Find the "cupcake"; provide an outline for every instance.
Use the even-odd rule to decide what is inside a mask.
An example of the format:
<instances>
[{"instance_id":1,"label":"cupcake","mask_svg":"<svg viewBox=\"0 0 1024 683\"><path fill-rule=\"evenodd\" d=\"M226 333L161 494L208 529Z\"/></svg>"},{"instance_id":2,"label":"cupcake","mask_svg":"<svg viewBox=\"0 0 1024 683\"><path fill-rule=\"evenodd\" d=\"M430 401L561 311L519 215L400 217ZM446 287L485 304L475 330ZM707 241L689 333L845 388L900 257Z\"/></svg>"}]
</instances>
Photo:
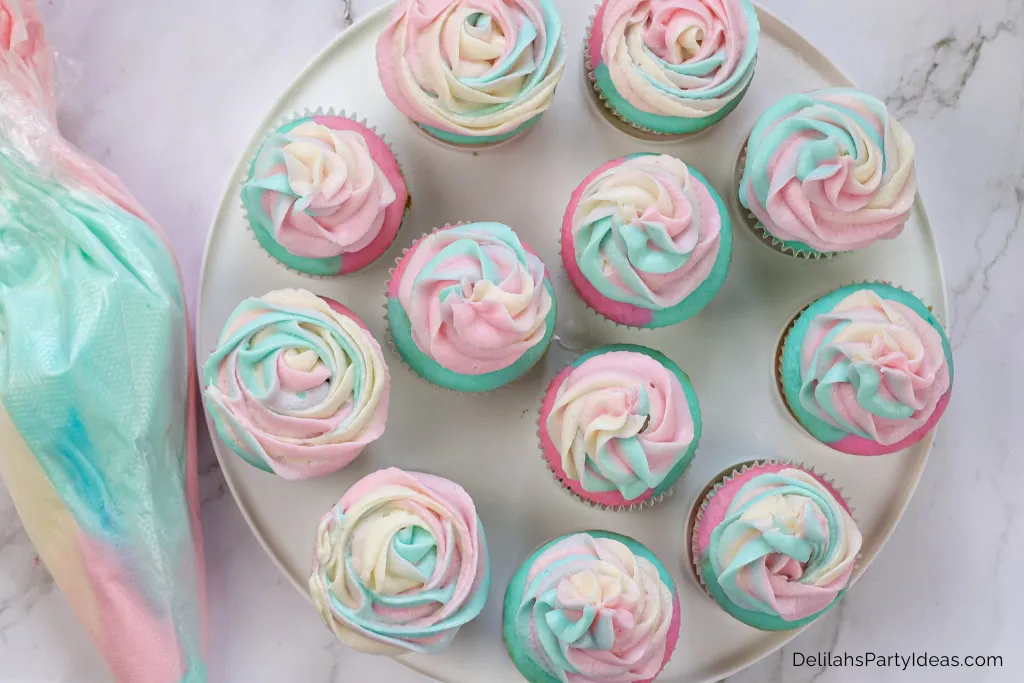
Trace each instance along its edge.
<instances>
[{"instance_id":1,"label":"cupcake","mask_svg":"<svg viewBox=\"0 0 1024 683\"><path fill-rule=\"evenodd\" d=\"M908 219L917 193L913 141L881 100L852 88L834 88L787 96L761 114L739 158L738 195L747 223L763 241L782 253L807 258L822 258L832 254L864 248L880 240L898 237Z\"/></svg>"},{"instance_id":2,"label":"cupcake","mask_svg":"<svg viewBox=\"0 0 1024 683\"><path fill-rule=\"evenodd\" d=\"M639 328L655 328L676 324L700 312L718 292L726 278L732 255L732 235L729 215L719 195L701 175L673 156L640 152L608 162L589 175L573 193L563 218L561 237L561 257L569 279L578 295L592 310L619 324Z\"/></svg>"},{"instance_id":3,"label":"cupcake","mask_svg":"<svg viewBox=\"0 0 1024 683\"><path fill-rule=\"evenodd\" d=\"M549 345L555 329L556 305L553 288L542 261L506 224L486 222L446 226L420 239L403 255L392 275L387 295L387 321L395 347L404 362L417 374L440 387L463 392L484 392L499 388L521 377L541 359Z\"/></svg>"},{"instance_id":4,"label":"cupcake","mask_svg":"<svg viewBox=\"0 0 1024 683\"><path fill-rule=\"evenodd\" d=\"M273 131L260 147L241 190L242 205L256 240L270 255L294 271L315 276L333 276L360 271L381 256L394 240L411 201L396 157L383 139L365 124L338 114L300 116Z\"/></svg>"},{"instance_id":5,"label":"cupcake","mask_svg":"<svg viewBox=\"0 0 1024 683\"><path fill-rule=\"evenodd\" d=\"M640 507L645 501L658 502L688 467L696 451L702 427L698 398L686 374L666 356L646 347L622 344L595 349L579 357L551 382L540 409L539 433L543 455L550 469L566 489L588 503L605 508L625 509Z\"/></svg>"},{"instance_id":6,"label":"cupcake","mask_svg":"<svg viewBox=\"0 0 1024 683\"><path fill-rule=\"evenodd\" d=\"M758 49L759 21L751 0L604 0L591 23L584 48L586 69L596 95L608 110L635 130L659 136L694 134L720 121L738 106L753 78Z\"/></svg>"},{"instance_id":7,"label":"cupcake","mask_svg":"<svg viewBox=\"0 0 1024 683\"><path fill-rule=\"evenodd\" d=\"M354 484L318 523L309 589L312 603L329 628L348 646L367 653L393 656L409 652L435 653L449 646L460 627L481 614L490 586L490 569L484 532L471 497L457 484L441 477L391 468L374 472Z\"/></svg>"},{"instance_id":8,"label":"cupcake","mask_svg":"<svg viewBox=\"0 0 1024 683\"><path fill-rule=\"evenodd\" d=\"M459 146L478 147L505 141L527 130L549 106L564 69L565 47L560 18L552 0L497 0L487 3L447 0L426 4L412 0L399 0L378 40L376 50L379 77L387 98L408 118L436 139Z\"/></svg>"},{"instance_id":9,"label":"cupcake","mask_svg":"<svg viewBox=\"0 0 1024 683\"><path fill-rule=\"evenodd\" d=\"M534 552L513 577L505 593L503 615L503 637L512 661L528 683L596 683L610 681L625 683L648 683L654 680L668 662L677 643L680 626L680 603L670 574L650 550L631 538L605 531L587 531L563 536L547 543Z\"/></svg>"},{"instance_id":10,"label":"cupcake","mask_svg":"<svg viewBox=\"0 0 1024 683\"><path fill-rule=\"evenodd\" d=\"M291 480L317 477L345 467L368 445L383 435L387 419L390 381L382 350L364 324L348 309L334 301L297 289L283 289L243 301L229 317L216 347L203 366L204 402L220 437L238 455L253 466Z\"/></svg>"},{"instance_id":11,"label":"cupcake","mask_svg":"<svg viewBox=\"0 0 1024 683\"><path fill-rule=\"evenodd\" d=\"M692 539L690 554L698 578L708 594L723 610L749 626L766 631L790 630L804 626L825 613L842 597L850 583L863 538L846 503L833 486L819 475L800 466L775 462L759 462L739 467L710 486L691 515Z\"/></svg>"},{"instance_id":12,"label":"cupcake","mask_svg":"<svg viewBox=\"0 0 1024 683\"><path fill-rule=\"evenodd\" d=\"M812 437L838 451L856 455L879 455L899 451L920 441L933 429L948 405L953 379L953 362L950 345L942 327L926 305L915 296L889 284L869 283L845 286L815 301L796 317L782 340L776 370L781 395L793 416Z\"/></svg>"}]
</instances>

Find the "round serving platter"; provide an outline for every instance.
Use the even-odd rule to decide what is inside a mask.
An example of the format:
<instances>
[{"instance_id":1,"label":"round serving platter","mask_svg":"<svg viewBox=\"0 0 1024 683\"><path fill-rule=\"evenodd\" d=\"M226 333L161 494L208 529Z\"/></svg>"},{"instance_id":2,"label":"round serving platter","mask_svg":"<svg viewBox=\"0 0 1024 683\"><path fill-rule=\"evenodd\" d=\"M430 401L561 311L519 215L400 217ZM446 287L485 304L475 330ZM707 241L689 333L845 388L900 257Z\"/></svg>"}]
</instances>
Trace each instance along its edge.
<instances>
[{"instance_id":1,"label":"round serving platter","mask_svg":"<svg viewBox=\"0 0 1024 683\"><path fill-rule=\"evenodd\" d=\"M313 481L289 482L248 466L214 435L214 447L231 490L250 527L282 572L305 596L316 523L352 482L377 469L393 466L437 474L458 481L473 496L487 535L494 579L483 615L463 628L448 651L434 655L405 655L401 663L447 683L522 683L500 639L503 590L520 563L542 542L572 531L596 528L628 534L650 547L673 572L681 600L682 626L678 647L658 683L701 683L719 680L780 647L796 633L763 633L734 620L704 596L687 568L685 524L696 495L718 473L753 457L778 456L809 464L837 482L853 505L865 538L858 574L869 566L892 531L914 492L935 435L900 453L881 457L848 457L815 442L793 421L777 396L772 367L778 337L794 313L821 294L850 282L881 279L914 291L947 323L947 301L940 261L920 197L901 237L824 262L804 262L771 251L739 223L735 200L729 202L736 233L731 271L721 293L697 316L677 326L655 331L626 330L591 314L574 295L561 267L557 246L562 215L574 187L603 162L636 151L658 151L678 156L704 174L725 198L734 196L733 172L739 148L758 114L783 94L851 83L840 70L784 22L760 7L761 49L753 84L739 108L710 131L683 142L644 142L624 134L591 105L582 64L582 41L594 4L591 0L557 0L569 46L567 67L551 108L526 136L500 148L472 152L454 149L427 138L388 102L377 79L373 46L391 11L389 5L364 18L333 41L275 102L236 165L214 219L204 258L197 319L197 352L200 365L212 351L227 316L242 299L282 287L302 287L341 301L363 318L380 341L385 341L384 294L393 260L421 234L448 222L493 220L507 223L538 251L553 275L559 306L556 341L543 362L515 385L484 395L464 395L439 389L414 376L384 344L393 382L387 433L343 471ZM257 245L243 216L238 193L247 164L267 130L285 117L322 106L364 117L386 137L401 161L413 199L412 210L391 250L374 265L353 275L329 279L305 277L283 267ZM705 429L693 464L664 503L627 514L596 510L573 499L555 481L541 459L536 433L539 403L550 379L583 349L626 340L664 351L689 374L700 400Z\"/></svg>"}]
</instances>

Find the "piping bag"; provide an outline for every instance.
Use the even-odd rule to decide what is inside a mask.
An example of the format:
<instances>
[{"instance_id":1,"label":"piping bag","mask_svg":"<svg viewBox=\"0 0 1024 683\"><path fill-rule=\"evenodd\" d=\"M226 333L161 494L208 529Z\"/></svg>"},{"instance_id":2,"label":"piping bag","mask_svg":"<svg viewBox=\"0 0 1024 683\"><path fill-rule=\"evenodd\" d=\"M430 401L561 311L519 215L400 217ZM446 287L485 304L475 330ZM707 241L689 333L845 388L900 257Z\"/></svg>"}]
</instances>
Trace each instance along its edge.
<instances>
[{"instance_id":1,"label":"piping bag","mask_svg":"<svg viewBox=\"0 0 1024 683\"><path fill-rule=\"evenodd\" d=\"M53 59L33 0L0 0L0 471L31 541L109 666L117 683L202 683L206 681L204 568L198 502L194 367L183 287L171 248L158 227L116 177L67 142L58 131L53 90Z\"/></svg>"}]
</instances>

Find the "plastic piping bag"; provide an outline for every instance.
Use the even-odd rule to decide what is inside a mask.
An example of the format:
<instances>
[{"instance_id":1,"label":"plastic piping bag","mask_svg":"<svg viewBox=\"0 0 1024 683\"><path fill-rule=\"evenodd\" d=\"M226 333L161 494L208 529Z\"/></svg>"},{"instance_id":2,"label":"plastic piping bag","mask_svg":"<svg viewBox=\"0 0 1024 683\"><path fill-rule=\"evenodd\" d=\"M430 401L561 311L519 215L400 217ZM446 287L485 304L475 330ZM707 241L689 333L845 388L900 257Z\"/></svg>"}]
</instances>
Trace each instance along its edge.
<instances>
[{"instance_id":1,"label":"plastic piping bag","mask_svg":"<svg viewBox=\"0 0 1024 683\"><path fill-rule=\"evenodd\" d=\"M116 178L62 138L57 127L52 85L53 59L32 0L0 0L0 470L31 541L120 683L201 683L205 681L205 589L197 478L194 367L185 301L177 265L162 231Z\"/></svg>"}]
</instances>

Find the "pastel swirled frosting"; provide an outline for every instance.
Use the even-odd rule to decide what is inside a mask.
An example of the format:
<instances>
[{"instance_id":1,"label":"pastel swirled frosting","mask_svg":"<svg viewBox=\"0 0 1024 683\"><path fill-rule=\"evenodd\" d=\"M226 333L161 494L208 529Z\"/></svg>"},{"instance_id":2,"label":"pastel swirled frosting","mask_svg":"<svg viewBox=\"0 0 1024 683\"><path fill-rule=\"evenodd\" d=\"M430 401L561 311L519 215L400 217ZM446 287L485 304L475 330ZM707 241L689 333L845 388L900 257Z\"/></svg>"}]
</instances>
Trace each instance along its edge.
<instances>
[{"instance_id":1,"label":"pastel swirled frosting","mask_svg":"<svg viewBox=\"0 0 1024 683\"><path fill-rule=\"evenodd\" d=\"M721 120L739 104L753 77L758 50L759 24L756 12L750 0L604 0L594 18L586 48L588 68L596 90L614 112L635 126L660 134L684 134L697 132Z\"/></svg>"},{"instance_id":2,"label":"pastel swirled frosting","mask_svg":"<svg viewBox=\"0 0 1024 683\"><path fill-rule=\"evenodd\" d=\"M793 414L812 436L838 450L859 455L873 455L895 452L916 443L935 426L948 404L953 378L952 354L945 332L928 308L916 297L896 287L879 283L847 286L815 302L801 314L784 342L781 372L784 396Z\"/></svg>"},{"instance_id":3,"label":"pastel swirled frosting","mask_svg":"<svg viewBox=\"0 0 1024 683\"><path fill-rule=\"evenodd\" d=\"M342 642L358 650L375 654L397 655L407 652L434 653L449 646L461 626L478 616L484 607L490 584L490 569L485 536L472 499L460 485L437 476L391 468L374 472L354 484L318 524L313 568L309 581L310 598L321 617Z\"/></svg>"},{"instance_id":4,"label":"pastel swirled frosting","mask_svg":"<svg viewBox=\"0 0 1024 683\"><path fill-rule=\"evenodd\" d=\"M638 327L659 327L680 322L699 312L717 293L725 279L731 259L732 237L729 215L720 197L700 174L675 157L642 152L611 161L588 176L574 192L563 218L561 237L563 263L574 288L588 306L617 323Z\"/></svg>"},{"instance_id":5,"label":"pastel swirled frosting","mask_svg":"<svg viewBox=\"0 0 1024 683\"><path fill-rule=\"evenodd\" d=\"M236 453L253 466L288 479L304 479L324 475L346 466L368 445L383 435L387 419L390 381L382 351L366 327L352 312L334 301L323 299L305 290L283 289L243 301L229 317L216 347L203 366L204 400L219 435Z\"/></svg>"},{"instance_id":6,"label":"pastel swirled frosting","mask_svg":"<svg viewBox=\"0 0 1024 683\"><path fill-rule=\"evenodd\" d=\"M678 640L680 617L679 599L668 573L651 551L632 539L606 531L586 531L557 538L538 549L517 572L506 591L503 618L503 634L511 658L525 678L532 683L645 683L652 680L666 665Z\"/></svg>"},{"instance_id":7,"label":"pastel swirled frosting","mask_svg":"<svg viewBox=\"0 0 1024 683\"><path fill-rule=\"evenodd\" d=\"M838 600L849 585L863 538L842 498L822 478L794 466L768 462L734 474L708 495L696 523L693 554L702 582L714 599L731 615L761 630L786 630L800 627L818 617Z\"/></svg>"},{"instance_id":8,"label":"pastel swirled frosting","mask_svg":"<svg viewBox=\"0 0 1024 683\"><path fill-rule=\"evenodd\" d=\"M553 289L542 261L520 241L510 227L499 223L471 223L439 229L416 242L399 263L389 286L388 321L397 350L412 369L435 384L458 391L489 391L520 377L542 357L554 332L556 309Z\"/></svg>"},{"instance_id":9,"label":"pastel swirled frosting","mask_svg":"<svg viewBox=\"0 0 1024 683\"><path fill-rule=\"evenodd\" d=\"M487 144L507 139L531 125L549 106L564 69L565 45L559 16L551 0L400 0L392 12L389 23L378 39L376 51L379 76L387 97L403 114L440 139L459 144Z\"/></svg>"},{"instance_id":10,"label":"pastel swirled frosting","mask_svg":"<svg viewBox=\"0 0 1024 683\"><path fill-rule=\"evenodd\" d=\"M552 470L568 489L586 500L609 507L636 504L662 494L677 481L692 460L700 437L702 425L698 401L689 379L676 364L659 352L636 345L614 345L593 350L581 356L554 379L542 403L540 418L540 438L545 457Z\"/></svg>"},{"instance_id":11,"label":"pastel swirled frosting","mask_svg":"<svg viewBox=\"0 0 1024 683\"><path fill-rule=\"evenodd\" d=\"M394 240L409 202L409 196L396 158L383 140L363 124L344 117L318 115L302 117L277 129L260 147L242 190L243 205L258 242L273 256L286 265L301 272L317 275L332 275L348 273L361 269L379 257Z\"/></svg>"},{"instance_id":12,"label":"pastel swirled frosting","mask_svg":"<svg viewBox=\"0 0 1024 683\"><path fill-rule=\"evenodd\" d=\"M917 192L913 140L881 100L852 88L836 88L786 96L762 114L748 139L742 178L739 187L739 200L773 239L798 254L840 252L863 248L883 239L898 237L909 217Z\"/></svg>"}]
</instances>

